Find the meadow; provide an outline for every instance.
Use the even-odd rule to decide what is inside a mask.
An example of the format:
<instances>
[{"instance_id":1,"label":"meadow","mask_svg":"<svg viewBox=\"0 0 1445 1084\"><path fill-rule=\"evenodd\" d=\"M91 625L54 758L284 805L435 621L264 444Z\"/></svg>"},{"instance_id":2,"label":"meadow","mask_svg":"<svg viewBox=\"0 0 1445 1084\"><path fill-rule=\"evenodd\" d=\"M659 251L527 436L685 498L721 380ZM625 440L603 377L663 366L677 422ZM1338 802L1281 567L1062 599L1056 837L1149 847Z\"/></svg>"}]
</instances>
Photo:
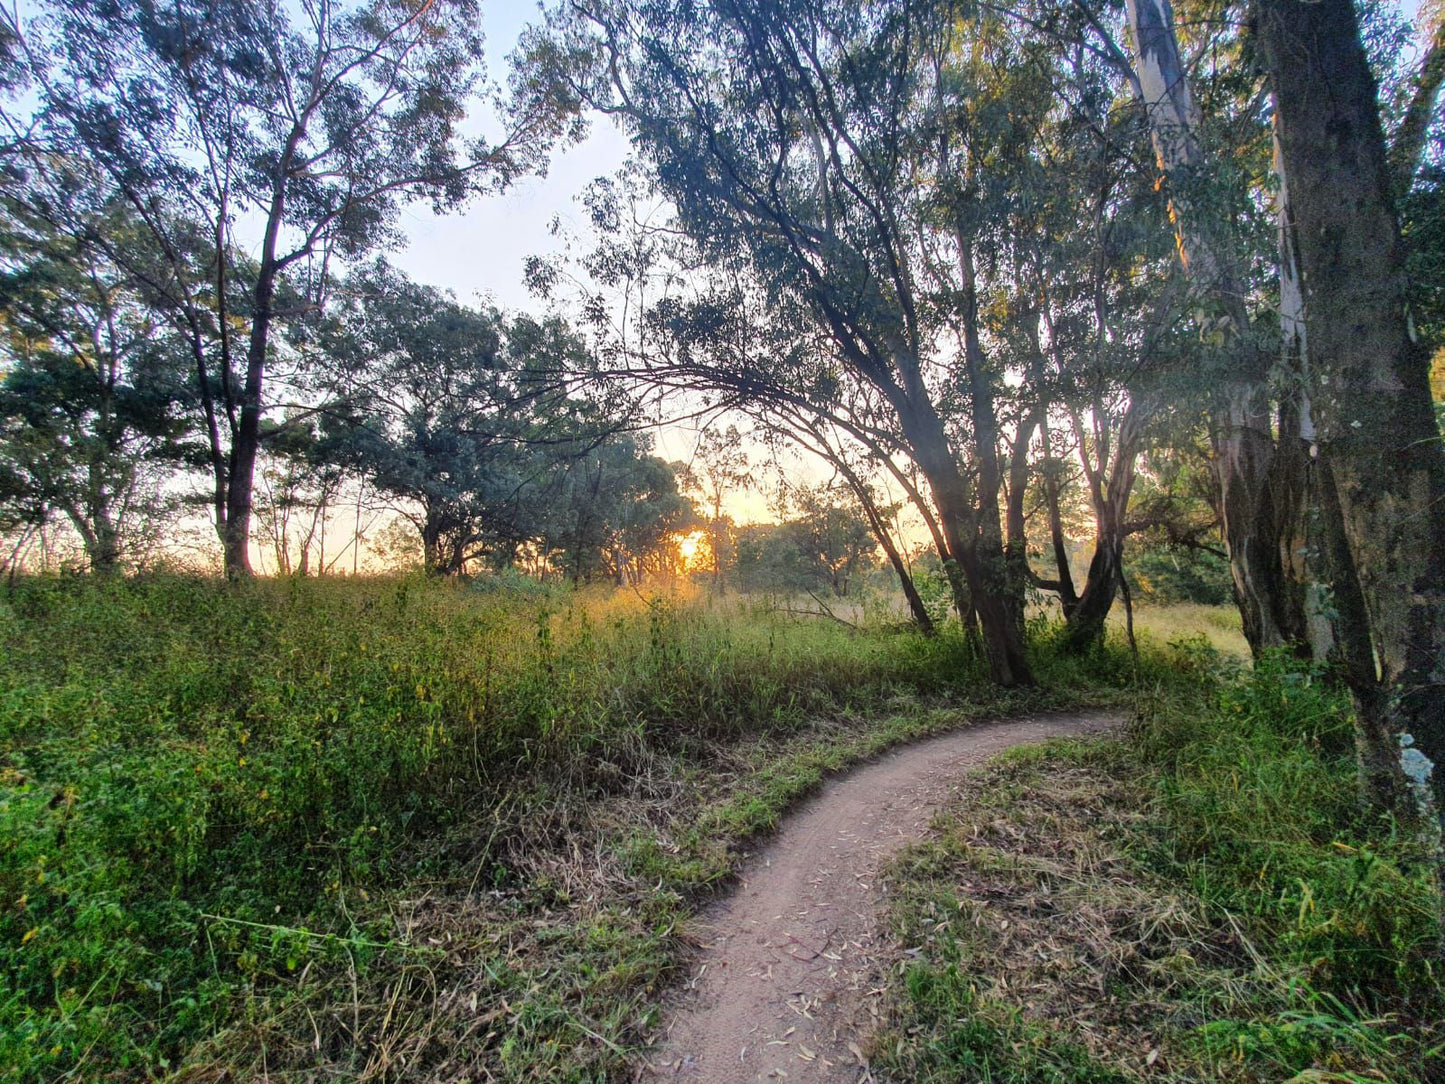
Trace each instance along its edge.
<instances>
[{"instance_id":1,"label":"meadow","mask_svg":"<svg viewBox=\"0 0 1445 1084\"><path fill-rule=\"evenodd\" d=\"M1031 627L1039 688L998 691L956 631L929 640L884 621L855 628L704 593L550 589L524 581L459 583L410 578L223 582L155 577L18 579L0 600L0 1073L6 1080L621 1080L654 1032L659 996L689 958L688 918L729 880L749 846L827 775L895 743L984 717L1054 707L1111 705L1134 716L1137 741L1061 750L1046 763L1106 765L1131 787L1122 807L1151 811L1131 827L1126 859L1191 902L1201 945L1235 922L1274 976L1249 986L1314 992L1368 1019L1391 1054L1406 1047L1394 1036L1437 998L1430 889L1386 826L1361 823L1350 798L1346 708L1318 677L1281 669L1247 680L1203 639L1145 640L1137 660L1115 642L1085 660L1059 656L1047 621ZM914 1019L936 1000L928 971L954 964L922 960L898 995L897 1079L915 1079L960 1010ZM1200 1000L1208 1024L1246 1018L1199 1039L1227 1052L1261 1044L1249 1014L1299 1012L1296 1000ZM1437 1065L1438 1055L1412 1046L1407 1067ZM1009 1039L989 1063L1005 1067L1023 1047ZM1256 967L1237 952L1223 957L1228 974Z\"/></svg>"}]
</instances>

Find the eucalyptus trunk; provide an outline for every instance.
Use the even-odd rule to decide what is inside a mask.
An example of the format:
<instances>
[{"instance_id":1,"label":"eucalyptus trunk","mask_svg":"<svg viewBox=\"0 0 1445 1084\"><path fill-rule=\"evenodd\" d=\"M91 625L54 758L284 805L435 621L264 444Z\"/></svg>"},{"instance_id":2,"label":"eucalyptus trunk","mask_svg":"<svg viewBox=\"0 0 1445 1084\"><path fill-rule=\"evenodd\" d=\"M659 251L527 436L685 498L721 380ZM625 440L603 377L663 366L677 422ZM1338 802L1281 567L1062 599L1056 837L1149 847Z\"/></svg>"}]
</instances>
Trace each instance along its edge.
<instances>
[{"instance_id":1,"label":"eucalyptus trunk","mask_svg":"<svg viewBox=\"0 0 1445 1084\"><path fill-rule=\"evenodd\" d=\"M1217 310L1211 319L1224 337L1230 363L1212 416L1211 437L1220 489L1220 512L1243 629L1254 653L1289 642L1294 634L1287 604L1287 572L1279 553L1279 511L1270 481L1275 451L1268 402L1267 359L1251 338L1248 313L1235 275L1218 244L1219 227L1214 212L1200 201L1200 188L1211 170L1198 138L1199 119L1179 52L1170 0L1128 0L1128 16L1138 55L1137 73L1160 173L1167 179L1179 258L1187 274Z\"/></svg>"},{"instance_id":2,"label":"eucalyptus trunk","mask_svg":"<svg viewBox=\"0 0 1445 1084\"><path fill-rule=\"evenodd\" d=\"M840 455L834 463L854 491L875 538L883 550L898 579L914 622L920 632L929 637L937 635L935 625L919 593L906 563L894 542L881 513L873 499L868 487Z\"/></svg>"},{"instance_id":3,"label":"eucalyptus trunk","mask_svg":"<svg viewBox=\"0 0 1445 1084\"><path fill-rule=\"evenodd\" d=\"M1102 640L1114 600L1123 582L1123 563L1127 533L1126 516L1135 479L1145 411L1132 401L1121 416L1111 458L1108 443L1097 439L1092 453L1077 412L1073 416L1081 461L1095 517L1095 545L1084 588L1067 612L1063 647L1076 653L1086 651Z\"/></svg>"},{"instance_id":4,"label":"eucalyptus trunk","mask_svg":"<svg viewBox=\"0 0 1445 1084\"><path fill-rule=\"evenodd\" d=\"M1282 176L1277 131L1274 140L1274 162L1281 179L1277 194L1282 389L1280 397L1278 449L1272 473L1279 506L1278 541L1281 565L1285 572L1286 593L1282 601L1292 639L1317 662L1335 661L1344 648L1335 626L1339 609L1332 599L1350 591L1347 584L1336 585L1337 577L1326 532L1331 529L1323 515L1313 411L1308 385L1310 368L1297 228L1293 218L1287 181Z\"/></svg>"},{"instance_id":5,"label":"eucalyptus trunk","mask_svg":"<svg viewBox=\"0 0 1445 1084\"><path fill-rule=\"evenodd\" d=\"M1393 782L1377 786L1374 797L1397 810L1416 814L1430 824L1438 841L1438 814L1445 806L1445 720L1445 463L1428 383L1429 353L1414 331L1406 300L1405 252L1394 209L1391 177L1374 86L1351 0L1258 0L1257 33L1275 101L1280 155L1298 239L1314 420L1335 500L1322 502L1322 516L1337 515L1348 567L1361 589L1375 666L1349 668L1367 771L1392 765Z\"/></svg>"},{"instance_id":6,"label":"eucalyptus trunk","mask_svg":"<svg viewBox=\"0 0 1445 1084\"><path fill-rule=\"evenodd\" d=\"M1026 655L1022 629L1010 599L1010 579L1003 547L996 490L992 507L976 508L966 480L948 444L942 421L926 397L917 397L900 412L900 420L913 450L913 457L928 482L938 513L939 525L950 557L957 562L967 586L968 601L955 597L961 610L969 603L976 614L993 680L1005 687L1032 684L1033 679ZM992 515L992 529L979 530L979 518Z\"/></svg>"},{"instance_id":7,"label":"eucalyptus trunk","mask_svg":"<svg viewBox=\"0 0 1445 1084\"><path fill-rule=\"evenodd\" d=\"M1111 521L1099 523L1094 552L1088 569L1085 589L1071 609L1066 621L1062 643L1065 650L1080 654L1102 641L1107 621L1123 575L1124 537L1122 523Z\"/></svg>"}]
</instances>

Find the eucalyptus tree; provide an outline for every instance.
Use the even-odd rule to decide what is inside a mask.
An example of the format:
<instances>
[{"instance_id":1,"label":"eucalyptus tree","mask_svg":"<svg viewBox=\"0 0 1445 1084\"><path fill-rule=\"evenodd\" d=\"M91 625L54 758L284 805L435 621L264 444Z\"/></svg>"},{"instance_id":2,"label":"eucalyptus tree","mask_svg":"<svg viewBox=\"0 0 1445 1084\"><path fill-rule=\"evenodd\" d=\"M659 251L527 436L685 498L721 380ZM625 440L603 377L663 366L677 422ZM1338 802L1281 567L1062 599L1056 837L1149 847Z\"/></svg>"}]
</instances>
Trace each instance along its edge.
<instances>
[{"instance_id":1,"label":"eucalyptus tree","mask_svg":"<svg viewBox=\"0 0 1445 1084\"><path fill-rule=\"evenodd\" d=\"M712 563L712 589L720 591L725 588L725 569L731 563L733 520L722 508L728 497L751 488L754 482L743 434L733 423L724 428L709 424L701 431L693 456L683 472L684 486L696 492L708 511L706 526Z\"/></svg>"},{"instance_id":2,"label":"eucalyptus tree","mask_svg":"<svg viewBox=\"0 0 1445 1084\"><path fill-rule=\"evenodd\" d=\"M902 502L884 503L879 498L872 478L880 472L882 454L873 447L850 434L847 421L832 420L816 410L803 409L777 396L762 400L753 400L744 406L754 417L763 431L782 443L800 447L831 467L849 492L873 538L875 547L882 549L897 578L914 623L925 636L936 635L936 626L918 590L910 568L895 537L897 514ZM939 553L941 561L946 554L946 548Z\"/></svg>"},{"instance_id":3,"label":"eucalyptus tree","mask_svg":"<svg viewBox=\"0 0 1445 1084\"><path fill-rule=\"evenodd\" d=\"M548 468L537 441L542 438L525 369L569 362L578 348L559 325L541 330L522 320L512 324L496 309L473 309L378 262L353 274L339 291L332 310L303 345L315 362L337 376L341 397L322 411L322 455L366 479L397 502L397 510L414 525L422 541L426 569L433 574L457 574L474 558L501 549L510 552L532 535L530 503Z\"/></svg>"},{"instance_id":4,"label":"eucalyptus tree","mask_svg":"<svg viewBox=\"0 0 1445 1084\"><path fill-rule=\"evenodd\" d=\"M827 0L614 3L584 0L559 16L548 39L531 42L531 59L576 96L623 119L685 231L706 258L722 261L744 254L758 288L783 318L802 317L828 342L826 383L866 384L886 406L897 441L926 479L949 555L961 568L979 615L993 676L1004 685L1032 680L1021 640L1022 586L1005 567L993 391L1001 375L983 354L970 266L976 217L937 209L930 192L968 168L968 150L946 118L948 63L961 43L960 10L948 4L911 0L859 5ZM941 408L946 395L961 394L971 417L951 432ZM951 206L974 206L965 176ZM776 382L802 388L806 381L781 374Z\"/></svg>"},{"instance_id":5,"label":"eucalyptus tree","mask_svg":"<svg viewBox=\"0 0 1445 1084\"><path fill-rule=\"evenodd\" d=\"M307 0L293 6L274 0L137 0L131 4L51 2L26 24L8 27L40 103L32 117L9 113L16 153L42 174L52 154L90 161L150 233L161 258L146 270L153 301L182 330L190 344L208 434L218 530L229 575L247 575L252 493L276 322L322 305L333 266L395 238L398 213L411 200L425 199L441 210L542 166L547 148L570 124L567 104L540 98L522 85L503 113L504 133L496 142L463 139L457 128L482 85L482 44L476 0L433 0L426 2ZM94 238L118 261L128 256L124 240L103 235Z\"/></svg>"},{"instance_id":6,"label":"eucalyptus tree","mask_svg":"<svg viewBox=\"0 0 1445 1084\"><path fill-rule=\"evenodd\" d=\"M576 584L606 573L618 586L641 582L672 539L693 529L698 519L694 503L680 491L674 467L650 452L649 439L629 434L617 434L589 449L558 462L546 491L546 507L542 513L544 548L554 564Z\"/></svg>"},{"instance_id":7,"label":"eucalyptus tree","mask_svg":"<svg viewBox=\"0 0 1445 1084\"><path fill-rule=\"evenodd\" d=\"M80 538L92 570L107 573L138 557L138 543L158 530L164 507L163 482L186 462L194 431L189 419L193 393L181 345L143 304L133 279L82 241L25 212L24 203L5 198L6 215L0 245L0 315L7 332L0 346L4 375L0 382L0 457L5 463L5 503L26 507L28 519L62 515ZM121 235L137 231L123 207L110 207L100 225Z\"/></svg>"},{"instance_id":8,"label":"eucalyptus tree","mask_svg":"<svg viewBox=\"0 0 1445 1084\"><path fill-rule=\"evenodd\" d=\"M1227 92L1210 96L1214 112L1205 116L1196 103L1195 73L1182 55L1170 0L1128 0L1128 22L1135 52L1133 63L1106 33L1104 43L1144 108L1156 158L1156 171L1167 191L1180 264L1193 284L1200 336L1217 344L1220 356L1208 368L1218 389L1211 411L1211 433L1218 476L1221 518L1246 636L1254 651L1307 640L1303 570L1298 560L1299 512L1308 498L1304 444L1310 433L1309 404L1300 398L1299 379L1286 372L1282 381L1271 379L1279 349L1279 330L1255 321L1251 301L1260 295L1260 255L1269 249L1257 236L1259 219L1249 177L1263 175L1269 137L1258 107L1257 81L1241 56L1241 38L1226 19L1212 21L1224 31L1195 44L1221 58Z\"/></svg>"},{"instance_id":9,"label":"eucalyptus tree","mask_svg":"<svg viewBox=\"0 0 1445 1084\"><path fill-rule=\"evenodd\" d=\"M1351 0L1258 0L1256 32L1276 111L1280 166L1289 189L1289 211L1297 241L1311 393L1324 477L1323 515L1339 518L1343 537L1340 573L1360 585L1366 623L1345 630L1347 675L1354 694L1364 781L1377 806L1430 821L1445 814L1445 459L1429 386L1430 355L1416 330L1409 307L1408 262L1397 215L1399 161L1392 170L1372 74Z\"/></svg>"},{"instance_id":10,"label":"eucalyptus tree","mask_svg":"<svg viewBox=\"0 0 1445 1084\"><path fill-rule=\"evenodd\" d=\"M1112 65L1083 49L1059 48L1040 30L1012 51L1019 59L1003 72L978 70L975 85L959 96L978 117L969 128L994 133L977 180L985 219L978 232L977 285L988 306L983 328L994 356L1012 376L1003 386L1000 418L1005 428L1008 556L1034 585L1057 593L1067 623L1063 644L1080 651L1099 641L1122 579L1136 462L1151 428L1163 414L1200 398L1181 375L1191 351L1179 329L1183 299L1174 269L1165 201L1139 163L1148 154L1142 114L1135 103L1116 94L1117 77ZM1073 580L1063 521L1063 450L1071 451L1094 522L1093 552L1082 591ZM1028 566L1026 515L1028 495L1039 490L1056 569L1055 578L1043 578ZM986 123L988 111L1007 112L1008 123ZM1055 25L1054 34L1079 30Z\"/></svg>"},{"instance_id":11,"label":"eucalyptus tree","mask_svg":"<svg viewBox=\"0 0 1445 1084\"><path fill-rule=\"evenodd\" d=\"M269 543L278 575L323 575L333 563L327 559L327 526L349 477L345 467L329 454L333 450L322 444L313 417L291 417L269 425L259 474L261 495L256 508L259 531Z\"/></svg>"},{"instance_id":12,"label":"eucalyptus tree","mask_svg":"<svg viewBox=\"0 0 1445 1084\"><path fill-rule=\"evenodd\" d=\"M795 512L788 525L795 544L816 576L824 582L834 595L841 598L849 595L856 576L871 569L876 562L877 538L856 502L856 493L846 486L839 492L826 485L814 487L795 487L790 493L790 500Z\"/></svg>"}]
</instances>

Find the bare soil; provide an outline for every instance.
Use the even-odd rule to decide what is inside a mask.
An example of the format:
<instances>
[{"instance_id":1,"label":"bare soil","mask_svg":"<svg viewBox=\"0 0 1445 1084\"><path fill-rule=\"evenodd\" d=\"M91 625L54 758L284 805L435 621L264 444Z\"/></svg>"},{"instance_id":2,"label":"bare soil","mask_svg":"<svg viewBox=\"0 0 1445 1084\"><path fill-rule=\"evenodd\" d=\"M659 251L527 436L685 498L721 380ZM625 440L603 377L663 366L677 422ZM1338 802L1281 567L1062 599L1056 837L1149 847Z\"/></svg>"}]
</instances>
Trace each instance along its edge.
<instances>
[{"instance_id":1,"label":"bare soil","mask_svg":"<svg viewBox=\"0 0 1445 1084\"><path fill-rule=\"evenodd\" d=\"M971 726L898 750L834 781L783 823L775 837L745 864L738 889L702 914L694 930L702 946L689 981L664 1011L666 1035L636 1079L646 1081L703 1081L712 1084L786 1080L798 1084L871 1081L865 1049L881 1013L880 954L886 950L876 914L880 897L877 876L892 853L925 834L933 813L960 787L967 770L1009 747L1055 737L1097 734L1118 724L1119 719L1101 714L1041 715Z\"/></svg>"}]
</instances>

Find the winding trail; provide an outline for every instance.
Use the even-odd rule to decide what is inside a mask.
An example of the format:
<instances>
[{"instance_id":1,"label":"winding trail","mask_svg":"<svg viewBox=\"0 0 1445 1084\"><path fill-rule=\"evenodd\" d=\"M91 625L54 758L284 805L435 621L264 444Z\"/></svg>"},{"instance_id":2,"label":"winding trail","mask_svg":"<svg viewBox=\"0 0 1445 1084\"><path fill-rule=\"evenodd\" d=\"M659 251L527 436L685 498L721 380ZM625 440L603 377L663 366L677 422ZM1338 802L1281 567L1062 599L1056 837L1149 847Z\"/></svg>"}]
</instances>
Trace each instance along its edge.
<instances>
[{"instance_id":1,"label":"winding trail","mask_svg":"<svg viewBox=\"0 0 1445 1084\"><path fill-rule=\"evenodd\" d=\"M874 881L886 859L902 846L923 836L934 811L958 788L965 770L1012 746L1057 737L1099 733L1119 724L1117 717L1094 713L1037 715L969 726L902 748L826 784L819 794L783 822L777 835L745 864L738 889L703 913L696 927L704 944L690 981L664 1009L668 1032L636 1079L717 1084L785 1080L793 1084L839 1084L871 1080L863 1046L875 1027L880 990L867 988L881 944L875 913L880 893Z\"/></svg>"}]
</instances>

